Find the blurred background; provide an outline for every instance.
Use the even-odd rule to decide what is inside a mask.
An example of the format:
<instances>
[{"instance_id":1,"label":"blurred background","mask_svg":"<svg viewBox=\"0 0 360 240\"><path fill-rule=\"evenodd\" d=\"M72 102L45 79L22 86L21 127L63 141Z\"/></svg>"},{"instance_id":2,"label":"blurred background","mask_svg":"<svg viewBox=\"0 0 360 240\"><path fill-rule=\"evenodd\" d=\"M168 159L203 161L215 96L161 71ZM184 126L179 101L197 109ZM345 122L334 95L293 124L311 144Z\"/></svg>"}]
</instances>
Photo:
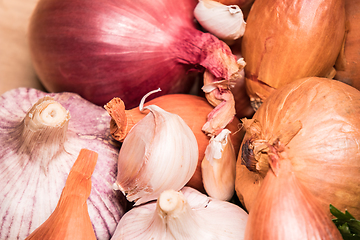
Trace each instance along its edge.
<instances>
[{"instance_id":1,"label":"blurred background","mask_svg":"<svg viewBox=\"0 0 360 240\"><path fill-rule=\"evenodd\" d=\"M32 11L35 7L38 0L0 0L0 94L1 94L8 90L19 87L31 87L43 90L40 82L36 77L35 72L32 67L27 41L27 29Z\"/></svg>"}]
</instances>

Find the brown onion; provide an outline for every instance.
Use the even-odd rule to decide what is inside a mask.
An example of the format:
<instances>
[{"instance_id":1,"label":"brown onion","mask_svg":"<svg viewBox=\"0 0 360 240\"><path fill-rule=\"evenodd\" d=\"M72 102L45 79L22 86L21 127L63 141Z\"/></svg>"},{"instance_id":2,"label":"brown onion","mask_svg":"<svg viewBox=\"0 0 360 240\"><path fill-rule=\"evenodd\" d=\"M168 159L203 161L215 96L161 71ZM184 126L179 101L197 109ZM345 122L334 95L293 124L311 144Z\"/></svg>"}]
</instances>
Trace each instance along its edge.
<instances>
[{"instance_id":1,"label":"brown onion","mask_svg":"<svg viewBox=\"0 0 360 240\"><path fill-rule=\"evenodd\" d=\"M329 203L338 206L343 211L347 208L355 217L360 217L360 149L359 145L360 139L360 91L342 82L325 78L311 77L297 80L275 91L264 101L251 120L243 119L246 132L241 146L237 162L236 193L250 212L263 179L269 168L269 147L280 143L285 146L285 151L291 161L293 172L299 180L313 195L319 199L322 206L328 213ZM246 182L251 184L245 186Z\"/></svg>"},{"instance_id":2,"label":"brown onion","mask_svg":"<svg viewBox=\"0 0 360 240\"><path fill-rule=\"evenodd\" d=\"M345 13L344 0L314 0L310 1L302 0L298 1L290 0L256 0L252 6L247 21L246 29L242 41L242 53L247 64L245 68L245 73L247 90L255 108L259 104L270 95L273 90L299 78L316 76L321 77L333 76L333 67L341 48L345 32Z\"/></svg>"},{"instance_id":3,"label":"brown onion","mask_svg":"<svg viewBox=\"0 0 360 240\"><path fill-rule=\"evenodd\" d=\"M339 58L336 65L337 72L334 78L349 84L358 89L360 89L360 51L359 53L360 45L360 1L356 0L345 0L345 6L347 22L347 27L346 36L344 44L342 53Z\"/></svg>"}]
</instances>

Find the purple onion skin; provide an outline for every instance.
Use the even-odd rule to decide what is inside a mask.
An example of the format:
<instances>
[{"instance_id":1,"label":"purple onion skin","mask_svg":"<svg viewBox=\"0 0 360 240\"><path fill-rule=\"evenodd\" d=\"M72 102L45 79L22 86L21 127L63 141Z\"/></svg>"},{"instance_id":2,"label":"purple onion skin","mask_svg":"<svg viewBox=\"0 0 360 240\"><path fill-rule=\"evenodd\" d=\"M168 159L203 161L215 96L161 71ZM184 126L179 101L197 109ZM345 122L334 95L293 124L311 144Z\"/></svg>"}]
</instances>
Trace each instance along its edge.
<instances>
[{"instance_id":1,"label":"purple onion skin","mask_svg":"<svg viewBox=\"0 0 360 240\"><path fill-rule=\"evenodd\" d=\"M160 87L163 91L159 94L178 93L187 93L199 75L199 70L194 66L185 64L175 56L182 44L184 34L196 30L193 15L193 10L198 2L194 0L116 0L40 0L31 17L29 28L29 44L34 67L42 83L49 92L61 92L65 91L77 93L84 98L98 105L104 105L114 97L120 97L126 104L127 108L132 108L138 105L142 97L150 91Z\"/></svg>"},{"instance_id":2,"label":"purple onion skin","mask_svg":"<svg viewBox=\"0 0 360 240\"><path fill-rule=\"evenodd\" d=\"M0 96L0 141L1 145L0 152L0 220L0 239L23 239L49 217L57 204L69 172L77 157L81 148L86 148L97 152L99 157L92 178L92 187L90 196L87 201L89 213L97 239L110 239L120 219L126 210L126 203L125 197L112 189L112 184L116 181L117 171L117 159L120 146L112 140L109 130L110 117L104 109L91 103L74 93L46 93L38 90L25 88L18 88L7 92ZM37 157L20 156L15 153L18 143L14 130L24 118L27 112L43 96L51 96L70 112L71 117L69 121L66 141L64 145L64 151L53 159L45 169L37 160Z\"/></svg>"}]
</instances>

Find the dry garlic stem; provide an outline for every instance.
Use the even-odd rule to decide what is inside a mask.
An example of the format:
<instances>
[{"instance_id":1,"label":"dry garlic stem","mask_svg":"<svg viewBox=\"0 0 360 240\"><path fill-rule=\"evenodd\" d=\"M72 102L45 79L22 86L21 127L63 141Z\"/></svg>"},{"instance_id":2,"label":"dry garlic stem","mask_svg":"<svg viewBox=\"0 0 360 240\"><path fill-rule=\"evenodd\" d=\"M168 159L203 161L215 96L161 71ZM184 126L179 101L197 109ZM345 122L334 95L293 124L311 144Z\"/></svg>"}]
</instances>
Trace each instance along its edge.
<instances>
[{"instance_id":1,"label":"dry garlic stem","mask_svg":"<svg viewBox=\"0 0 360 240\"><path fill-rule=\"evenodd\" d=\"M248 215L243 209L236 205L229 202L210 198L203 194L189 187L184 187L180 192L173 190L166 190L162 192L156 202L149 203L135 207L127 212L120 221L114 234L111 240L135 240L139 239L178 240L208 239L227 240L244 239L244 233Z\"/></svg>"},{"instance_id":2,"label":"dry garlic stem","mask_svg":"<svg viewBox=\"0 0 360 240\"><path fill-rule=\"evenodd\" d=\"M167 190L162 193L158 199L157 204L157 211L158 215L166 224L166 231L168 231L170 235L174 237L174 239L212 239L212 233L208 231L207 227L203 226L201 222L202 218L196 214L196 212L192 210L186 199L182 193L172 190Z\"/></svg>"},{"instance_id":3,"label":"dry garlic stem","mask_svg":"<svg viewBox=\"0 0 360 240\"><path fill-rule=\"evenodd\" d=\"M198 22L208 31L221 39L226 40L236 40L244 35L246 25L242 11L238 5L225 5L219 2L211 0L200 0L194 10L194 15Z\"/></svg>"},{"instance_id":4,"label":"dry garlic stem","mask_svg":"<svg viewBox=\"0 0 360 240\"><path fill-rule=\"evenodd\" d=\"M221 200L230 200L234 194L235 186L235 180L236 158L235 152L230 138L230 134L231 132L227 129L223 129L221 133L216 136L211 138L208 146L206 149L204 158L201 165L203 182L205 189L209 196Z\"/></svg>"},{"instance_id":5,"label":"dry garlic stem","mask_svg":"<svg viewBox=\"0 0 360 240\"><path fill-rule=\"evenodd\" d=\"M59 103L52 98L53 97L46 96L37 101L29 111L17 129L13 133L13 139L19 139L17 150L18 154L27 154L31 159L36 158L36 161L41 162L43 167L46 168L48 164L53 158L64 150L64 143L66 140L67 129L70 116L69 112Z\"/></svg>"},{"instance_id":6,"label":"dry garlic stem","mask_svg":"<svg viewBox=\"0 0 360 240\"><path fill-rule=\"evenodd\" d=\"M182 118L175 114L166 111L155 105L142 106L146 98L151 92L144 96L139 106L140 111L151 110L148 114L136 124L132 128L125 139L120 150L118 162L118 173L116 182L113 187L122 191L126 196L129 201L135 201L136 205L157 199L161 192L167 189L172 189L179 190L189 181L194 174L198 163L198 147L196 138L190 127L186 124Z\"/></svg>"},{"instance_id":7,"label":"dry garlic stem","mask_svg":"<svg viewBox=\"0 0 360 240\"><path fill-rule=\"evenodd\" d=\"M91 191L91 179L98 157L98 153L87 149L81 149L81 150L68 176L57 206L54 211L47 220L26 238L26 240L37 239L46 239L61 240L68 239L87 240L96 239L96 238L88 212L87 200Z\"/></svg>"}]
</instances>

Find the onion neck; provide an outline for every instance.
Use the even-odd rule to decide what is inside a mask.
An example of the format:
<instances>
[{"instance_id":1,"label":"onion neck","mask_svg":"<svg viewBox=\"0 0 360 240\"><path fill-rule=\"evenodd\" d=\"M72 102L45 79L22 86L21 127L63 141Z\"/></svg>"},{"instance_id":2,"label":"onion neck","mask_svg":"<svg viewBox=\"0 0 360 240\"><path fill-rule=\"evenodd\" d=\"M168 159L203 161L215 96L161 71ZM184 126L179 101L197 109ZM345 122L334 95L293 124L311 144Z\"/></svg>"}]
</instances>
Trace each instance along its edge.
<instances>
[{"instance_id":1,"label":"onion neck","mask_svg":"<svg viewBox=\"0 0 360 240\"><path fill-rule=\"evenodd\" d=\"M237 62L236 56L232 54L230 47L226 43L209 33L204 33L196 29L189 29L191 28L181 31L183 35L177 39L177 42L173 44L174 48L174 54L177 58L179 63L194 66L201 66L206 69L218 79L225 79L235 83L241 74L240 72L244 67Z\"/></svg>"},{"instance_id":2,"label":"onion neck","mask_svg":"<svg viewBox=\"0 0 360 240\"><path fill-rule=\"evenodd\" d=\"M14 132L13 140L17 141L16 146L17 155L24 155L28 157L22 159L28 159L31 161L36 161L45 169L47 168L51 160L64 151L64 142L65 144L70 115L68 111L60 104L47 95L32 106L21 123Z\"/></svg>"},{"instance_id":3,"label":"onion neck","mask_svg":"<svg viewBox=\"0 0 360 240\"><path fill-rule=\"evenodd\" d=\"M266 137L262 132L262 127L259 121L255 119L248 119L244 118L242 121L246 132L251 136L243 142L241 149L241 160L244 165L251 171L257 173L264 178L270 167L269 158L270 155L275 155L283 152L288 143L295 137L302 127L302 123L298 121L293 122L287 125L282 126L281 131L277 133L271 138Z\"/></svg>"}]
</instances>

